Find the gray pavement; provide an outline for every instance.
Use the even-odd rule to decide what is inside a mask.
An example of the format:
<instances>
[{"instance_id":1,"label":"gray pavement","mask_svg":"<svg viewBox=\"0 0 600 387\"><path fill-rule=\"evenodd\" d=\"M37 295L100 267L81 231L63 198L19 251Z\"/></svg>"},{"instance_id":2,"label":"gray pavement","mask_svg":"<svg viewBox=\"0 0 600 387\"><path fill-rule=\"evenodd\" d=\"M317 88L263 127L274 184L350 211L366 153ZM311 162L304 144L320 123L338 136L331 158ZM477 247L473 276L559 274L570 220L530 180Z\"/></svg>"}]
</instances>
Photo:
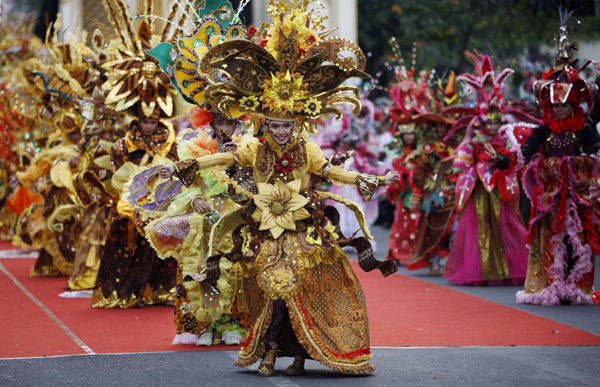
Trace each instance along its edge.
<instances>
[{"instance_id":1,"label":"gray pavement","mask_svg":"<svg viewBox=\"0 0 600 387\"><path fill-rule=\"evenodd\" d=\"M521 287L506 286L492 287L458 286L452 285L442 277L433 277L428 275L428 269L412 271L407 271L405 267L400 267L398 273L423 280L427 282L442 286L506 306L511 307L546 318L580 329L587 331L596 335L600 335L600 307L594 306L573 306L569 305L553 306L523 305L515 302L515 293L523 288ZM376 256L381 260L385 256L387 247L390 230L375 225L371 230L377 244ZM600 291L600 261L596 260L595 271L595 289Z\"/></svg>"},{"instance_id":2,"label":"gray pavement","mask_svg":"<svg viewBox=\"0 0 600 387\"><path fill-rule=\"evenodd\" d=\"M393 386L459 386L463 387L526 386L542 387L569 386L599 386L600 368L596 366L600 351L599 347L477 347L473 348L417 348L375 349L373 362L378 369L371 375L347 376L332 371L314 361L307 361L307 374L300 377L286 377L282 371L291 363L291 359L279 359L276 365L277 375L272 378L263 378L256 374L256 366L244 369L236 368L233 364L236 353L231 351L208 351L114 355L79 356L41 359L0 360L0 385L8 387L42 386L79 387L136 386L152 387L181 386L270 386L285 387L308 386L312 387L342 385L346 387Z\"/></svg>"}]
</instances>

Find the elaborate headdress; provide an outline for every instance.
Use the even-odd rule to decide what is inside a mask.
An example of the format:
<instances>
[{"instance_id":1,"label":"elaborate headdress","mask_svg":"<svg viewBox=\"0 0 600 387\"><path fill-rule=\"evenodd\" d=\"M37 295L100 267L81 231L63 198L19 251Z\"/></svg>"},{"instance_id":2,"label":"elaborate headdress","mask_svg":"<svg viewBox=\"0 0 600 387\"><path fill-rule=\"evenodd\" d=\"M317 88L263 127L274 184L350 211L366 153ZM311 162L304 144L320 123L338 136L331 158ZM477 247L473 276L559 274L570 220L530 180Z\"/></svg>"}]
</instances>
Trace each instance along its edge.
<instances>
[{"instance_id":1,"label":"elaborate headdress","mask_svg":"<svg viewBox=\"0 0 600 387\"><path fill-rule=\"evenodd\" d=\"M477 104L472 107L452 107L444 110L443 114L460 114L461 116L454 124L445 139L450 137L456 130L462 129L466 129L467 136L470 136L474 125L478 125L481 122L486 122L490 119L497 119L506 120L506 115L510 115L520 121L539 124L538 120L523 111L526 107L520 102L514 102L508 103L504 98L503 91L504 83L508 77L514 73L514 70L507 68L496 74L489 56L480 54L476 49L474 55L469 52L464 53L471 59L475 66L475 74L464 73L457 77L456 80L463 81L472 87L475 91L477 95Z\"/></svg>"},{"instance_id":2,"label":"elaborate headdress","mask_svg":"<svg viewBox=\"0 0 600 387\"><path fill-rule=\"evenodd\" d=\"M270 0L267 11L273 23L268 29L263 26L258 32L253 29L248 33L254 40L242 39L226 41L210 49L200 63L199 73L221 75L226 80L207 87L205 91L207 100L221 111L232 117L246 114L282 120L296 120L299 130L315 131L314 119L333 113L339 120L343 114L335 104L352 104L354 115L360 112L359 92L356 87L341 85L352 77L370 78L364 71L366 59L359 47L350 41L337 37L327 37L330 32L322 32L324 18L318 15L323 6L318 1L302 0ZM351 52L357 59L341 56L341 52Z\"/></svg>"},{"instance_id":3,"label":"elaborate headdress","mask_svg":"<svg viewBox=\"0 0 600 387\"><path fill-rule=\"evenodd\" d=\"M390 41L395 59L398 64L395 68L395 73L396 83L391 85L390 94L394 102L395 106L390 110L392 119L396 124L401 125L414 122L414 116L427 114L432 94L428 81L430 73L426 71L422 71L417 74L415 69L416 59L416 45L413 45L412 65L410 71L406 68L401 51L395 38L391 38Z\"/></svg>"},{"instance_id":4,"label":"elaborate headdress","mask_svg":"<svg viewBox=\"0 0 600 387\"><path fill-rule=\"evenodd\" d=\"M211 84L228 81L227 76L220 72L213 72L205 73L199 70L200 62L211 48L226 41L248 38L244 25L240 23L239 14L235 12L230 2L226 0L206 0L204 6L195 10L187 9L187 13L192 13L196 19L194 23L195 28L194 32L187 32L184 28L177 27L178 31L182 31L186 34L175 37L173 43L165 42L161 43L156 47L146 52L159 60L160 66L168 76L171 82L189 103L195 104L201 107L205 107L205 99L204 90Z\"/></svg>"},{"instance_id":5,"label":"elaborate headdress","mask_svg":"<svg viewBox=\"0 0 600 387\"><path fill-rule=\"evenodd\" d=\"M572 50L577 50L576 44L569 44L566 23L573 13L567 11L563 14L561 9L559 8L561 24L559 28L559 34L555 39L557 43L558 52L556 57L555 66L543 74L541 80L534 82L534 90L539 108L546 109L550 109L553 103L563 103L570 102L577 106L583 102L587 103L589 110L592 107L595 94L597 93L598 87L581 79L578 75L590 62L586 63L581 69L576 69L577 60L572 60Z\"/></svg>"},{"instance_id":6,"label":"elaborate headdress","mask_svg":"<svg viewBox=\"0 0 600 387\"><path fill-rule=\"evenodd\" d=\"M73 34L69 43L60 41L58 32L61 26L59 14L58 20L49 26L47 33L46 42L37 52L37 57L29 60L23 64L22 71L24 78L37 92L43 106L55 127L67 134L81 129L85 123L85 119L79 114L78 110L80 101L91 97L94 88L102 82L101 71L93 65L102 59L101 51L103 39L99 29L93 34L93 48L86 47L87 34L82 31L82 38L79 42Z\"/></svg>"},{"instance_id":7,"label":"elaborate headdress","mask_svg":"<svg viewBox=\"0 0 600 387\"><path fill-rule=\"evenodd\" d=\"M161 71L157 60L145 52L153 47L152 43L172 40L175 33L188 19L191 6L188 4L180 14L180 4L176 1L168 18L169 23L158 33L153 32L159 28L156 22L157 17L153 16L154 0L146 0L145 5L146 17L141 20L135 31L125 0L102 0L109 19L119 39L112 42L113 58L103 66L109 73L109 78L103 87L111 92L107 95L106 104L115 104L115 110L139 118L146 117L157 118L173 118L186 112L189 107L172 85L166 74Z\"/></svg>"}]
</instances>

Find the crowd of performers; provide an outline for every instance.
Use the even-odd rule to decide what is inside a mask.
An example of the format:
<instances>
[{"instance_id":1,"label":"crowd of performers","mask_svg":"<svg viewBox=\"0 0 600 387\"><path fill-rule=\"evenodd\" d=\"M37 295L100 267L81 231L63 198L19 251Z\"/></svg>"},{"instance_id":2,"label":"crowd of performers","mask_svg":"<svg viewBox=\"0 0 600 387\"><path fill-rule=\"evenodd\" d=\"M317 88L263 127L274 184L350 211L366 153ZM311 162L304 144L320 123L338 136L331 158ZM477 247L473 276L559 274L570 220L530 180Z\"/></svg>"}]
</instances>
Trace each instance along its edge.
<instances>
[{"instance_id":1,"label":"crowd of performers","mask_svg":"<svg viewBox=\"0 0 600 387\"><path fill-rule=\"evenodd\" d=\"M371 100L345 81L355 78L369 81L361 48L348 40L328 36L317 2L271 0L267 12L272 23L248 28L228 1L207 1L201 6L175 2L167 18L155 16L153 0L145 2L145 14L132 18L123 0L104 0L114 39L97 29L91 36L60 35L60 19L49 26L45 42L33 36L26 20L7 25L0 46L2 65L0 75L0 200L2 236L19 246L39 249L40 254L30 272L33 277L64 276L70 294L90 295L92 308L129 308L163 304L174 304L175 344L243 345L236 365L244 367L260 361L259 374L273 376L276 357L289 356L295 359L285 374L302 375L306 359L312 359L343 373L372 373L367 311L363 292L346 253L355 250L361 271L380 270L385 278L403 265L412 270L425 268L457 285L525 285L516 302L546 305L593 303L594 256L600 253L595 208L600 194L596 159L600 138L589 117L597 88L579 77L563 21L559 33L557 63L534 84L538 115L521 102L506 102L502 88L513 70L496 71L489 56L467 53L475 67L472 73L438 75L405 67L397 42L392 39L396 76L387 96ZM396 206L388 246L375 246L368 226ZM376 248L388 255L382 262L373 257Z\"/></svg>"}]
</instances>

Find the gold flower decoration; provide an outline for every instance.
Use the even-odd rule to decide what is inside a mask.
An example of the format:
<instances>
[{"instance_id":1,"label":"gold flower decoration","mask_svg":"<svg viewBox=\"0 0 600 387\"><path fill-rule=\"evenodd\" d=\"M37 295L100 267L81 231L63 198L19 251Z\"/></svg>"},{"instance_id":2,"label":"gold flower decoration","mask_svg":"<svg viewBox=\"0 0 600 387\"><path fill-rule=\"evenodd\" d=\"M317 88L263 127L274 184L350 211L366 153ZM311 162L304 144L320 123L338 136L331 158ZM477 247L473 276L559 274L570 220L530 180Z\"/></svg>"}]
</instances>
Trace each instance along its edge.
<instances>
[{"instance_id":1,"label":"gold flower decoration","mask_svg":"<svg viewBox=\"0 0 600 387\"><path fill-rule=\"evenodd\" d=\"M260 106L260 102L259 102L257 97L255 96L245 96L247 97L243 97L240 101L240 106L246 111L256 111L256 108Z\"/></svg>"},{"instance_id":2,"label":"gold flower decoration","mask_svg":"<svg viewBox=\"0 0 600 387\"><path fill-rule=\"evenodd\" d=\"M309 99L304 103L304 112L311 115L317 115L321 112L322 106L322 104L317 98L313 97Z\"/></svg>"},{"instance_id":3,"label":"gold flower decoration","mask_svg":"<svg viewBox=\"0 0 600 387\"><path fill-rule=\"evenodd\" d=\"M261 97L261 101L274 112L277 113L281 111L289 113L293 113L297 107L297 102L305 98L306 92L303 85L303 76L295 76L293 80L289 71L282 78L282 73L278 73L276 77L273 73L271 81L262 82L261 87L265 92Z\"/></svg>"},{"instance_id":4,"label":"gold flower decoration","mask_svg":"<svg viewBox=\"0 0 600 387\"><path fill-rule=\"evenodd\" d=\"M310 217L310 213L303 207L310 202L307 198L299 194L301 183L299 179L285 184L277 179L274 184L259 183L257 187L260 194L254 195L254 202L257 207L253 215L253 219L261 224L259 230L270 230L272 237L276 239L286 230L296 230L296 221L306 219Z\"/></svg>"}]
</instances>

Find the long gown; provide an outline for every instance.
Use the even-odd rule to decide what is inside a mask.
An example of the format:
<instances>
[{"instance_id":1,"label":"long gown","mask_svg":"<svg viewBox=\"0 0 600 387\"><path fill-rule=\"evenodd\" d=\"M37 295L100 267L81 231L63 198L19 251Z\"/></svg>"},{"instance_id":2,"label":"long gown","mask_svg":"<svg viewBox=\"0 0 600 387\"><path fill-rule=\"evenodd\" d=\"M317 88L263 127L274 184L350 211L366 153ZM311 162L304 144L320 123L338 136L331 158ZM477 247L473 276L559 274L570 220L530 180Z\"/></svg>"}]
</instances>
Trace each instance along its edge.
<instances>
[{"instance_id":1,"label":"long gown","mask_svg":"<svg viewBox=\"0 0 600 387\"><path fill-rule=\"evenodd\" d=\"M454 167L462 169L456 185L456 195L458 200L459 222L452 248L443 275L454 285L518 285L523 283L525 279L528 253L526 245L526 230L519 209L519 190L515 170L493 171L494 161L485 153L483 143L491 143L498 153L506 152L506 142L500 135L488 136L483 133L459 147Z\"/></svg>"},{"instance_id":2,"label":"long gown","mask_svg":"<svg viewBox=\"0 0 600 387\"><path fill-rule=\"evenodd\" d=\"M221 276L218 282L218 293L209 285L189 279L205 265L209 248L208 243L212 226L224 215L240 207L229 195L229 186L239 174L244 174L249 171L239 169L227 174L221 171L208 170L189 175L178 174L182 183L176 186L177 190L184 184L186 188L174 198L169 198L170 193L166 192L154 198L161 200L165 198L168 202L168 206L162 215L158 216L145 227L146 238L162 260L172 256L177 260L178 266L174 320L176 327L176 335L172 344L196 344L196 338L206 331L213 331L222 335L228 332L235 332L242 337L246 337L252 324L241 288L243 278L240 264L232 264L224 259L221 263ZM226 151L235 151L236 141L227 138L220 143L210 135L209 128L198 131L183 131L178 137L178 154L180 159ZM142 204L143 197L135 187L148 184L152 171L148 171L143 175L138 175L130 188L131 192L138 192L137 196L129 197L129 201L140 206L141 210L155 208L157 203ZM192 201L198 197L207 202L212 210L206 213L198 213L192 207ZM223 244L222 249L231 249L233 243L229 240ZM252 179L245 179L252 185ZM240 136L233 136L237 140Z\"/></svg>"},{"instance_id":3,"label":"long gown","mask_svg":"<svg viewBox=\"0 0 600 387\"><path fill-rule=\"evenodd\" d=\"M150 305L161 303L174 299L177 270L177 262L173 259L161 260L142 234L145 224L136 213L132 211L124 201L116 199L113 207L119 214L114 219L106 240L92 299L92 308L127 308L137 306L141 304ZM111 162L115 173L112 179L112 185L119 192L131 174L139 172L139 165L156 162L164 157L176 159L174 144L175 137L173 129L160 124L152 136L144 136L139 129L138 123L134 120L126 137L116 141L111 150Z\"/></svg>"},{"instance_id":4,"label":"long gown","mask_svg":"<svg viewBox=\"0 0 600 387\"><path fill-rule=\"evenodd\" d=\"M569 127L567 131L553 130L547 125L536 128L521 149L525 160L531 160L524 171L522 179L523 188L532 203L532 211L529 227L528 241L530 248L525 289L517 293L517 302L544 305L558 305L562 303L579 304L592 304L591 294L594 290L594 255L600 254L600 248L597 228L593 221L593 214L589 188L596 174L597 161L581 152L594 155L600 148L600 137L595 129L584 125L585 120L581 119L581 125ZM575 115L584 116L580 108L576 108Z\"/></svg>"}]
</instances>

